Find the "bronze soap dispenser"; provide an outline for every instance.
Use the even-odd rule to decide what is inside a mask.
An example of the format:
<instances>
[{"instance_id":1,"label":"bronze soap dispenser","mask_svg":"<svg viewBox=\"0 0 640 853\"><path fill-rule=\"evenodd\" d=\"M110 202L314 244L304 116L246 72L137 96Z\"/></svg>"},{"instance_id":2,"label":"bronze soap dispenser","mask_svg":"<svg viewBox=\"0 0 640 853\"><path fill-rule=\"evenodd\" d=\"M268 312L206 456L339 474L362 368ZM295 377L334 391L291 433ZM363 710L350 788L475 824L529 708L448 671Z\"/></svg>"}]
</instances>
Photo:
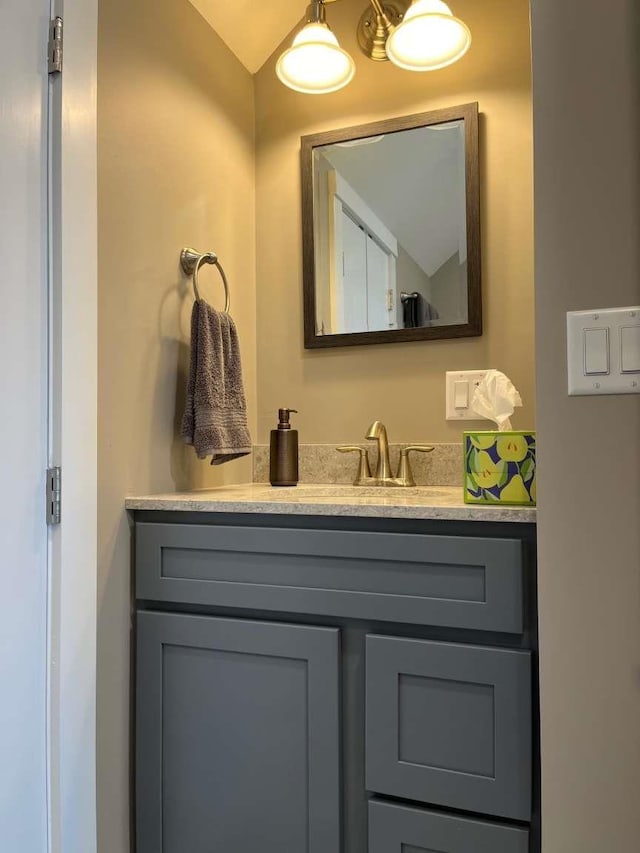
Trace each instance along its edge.
<instances>
[{"instance_id":1,"label":"bronze soap dispenser","mask_svg":"<svg viewBox=\"0 0 640 853\"><path fill-rule=\"evenodd\" d=\"M298 485L298 431L291 428L290 419L291 412L297 414L297 410L283 408L279 410L279 421L277 429L270 431L270 484L275 487Z\"/></svg>"}]
</instances>

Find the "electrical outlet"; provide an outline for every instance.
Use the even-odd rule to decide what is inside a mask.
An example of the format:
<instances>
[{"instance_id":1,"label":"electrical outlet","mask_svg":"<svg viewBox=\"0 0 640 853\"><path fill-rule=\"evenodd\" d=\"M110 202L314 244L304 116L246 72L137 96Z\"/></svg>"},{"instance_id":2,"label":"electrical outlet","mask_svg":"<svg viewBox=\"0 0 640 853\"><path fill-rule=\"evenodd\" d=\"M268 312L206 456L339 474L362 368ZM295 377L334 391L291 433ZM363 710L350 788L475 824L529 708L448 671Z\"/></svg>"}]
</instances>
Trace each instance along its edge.
<instances>
[{"instance_id":1,"label":"electrical outlet","mask_svg":"<svg viewBox=\"0 0 640 853\"><path fill-rule=\"evenodd\" d=\"M471 402L475 389L484 378L489 369L484 370L456 371L446 373L446 420L475 421L486 420L471 410Z\"/></svg>"}]
</instances>

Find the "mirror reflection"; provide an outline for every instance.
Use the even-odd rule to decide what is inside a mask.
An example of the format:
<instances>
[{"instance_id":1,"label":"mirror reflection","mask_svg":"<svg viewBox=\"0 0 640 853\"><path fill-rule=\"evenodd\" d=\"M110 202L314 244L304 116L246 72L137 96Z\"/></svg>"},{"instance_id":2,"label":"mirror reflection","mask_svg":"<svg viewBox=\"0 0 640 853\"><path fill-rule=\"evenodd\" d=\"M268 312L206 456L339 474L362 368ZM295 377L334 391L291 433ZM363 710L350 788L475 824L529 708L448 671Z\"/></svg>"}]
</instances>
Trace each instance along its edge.
<instances>
[{"instance_id":1,"label":"mirror reflection","mask_svg":"<svg viewBox=\"0 0 640 853\"><path fill-rule=\"evenodd\" d=\"M460 121L318 147L314 152L314 202L317 302L317 333L336 334L468 323L464 123Z\"/></svg>"},{"instance_id":2,"label":"mirror reflection","mask_svg":"<svg viewBox=\"0 0 640 853\"><path fill-rule=\"evenodd\" d=\"M319 338L376 333L374 342L381 342L380 333L396 333L411 330L432 330L424 337L449 337L480 333L479 256L470 264L469 253L479 247L479 235L468 231L480 226L472 213L477 199L477 174L469 176L470 153L468 145L478 127L468 128L468 108L459 108L452 119L398 129L389 121L371 127L384 132L334 140L310 146L313 226L313 281L304 284L313 288L313 335L317 340L309 345L331 345L330 341L319 342ZM469 199L470 185L476 198Z\"/></svg>"}]
</instances>

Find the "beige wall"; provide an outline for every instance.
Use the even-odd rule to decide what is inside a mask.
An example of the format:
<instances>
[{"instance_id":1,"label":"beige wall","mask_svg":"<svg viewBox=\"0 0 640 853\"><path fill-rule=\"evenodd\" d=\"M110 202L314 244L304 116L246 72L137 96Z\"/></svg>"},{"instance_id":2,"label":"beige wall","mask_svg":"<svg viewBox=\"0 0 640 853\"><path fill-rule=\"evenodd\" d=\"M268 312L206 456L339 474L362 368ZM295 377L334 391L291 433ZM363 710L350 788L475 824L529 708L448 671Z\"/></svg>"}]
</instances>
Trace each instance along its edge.
<instances>
[{"instance_id":1,"label":"beige wall","mask_svg":"<svg viewBox=\"0 0 640 853\"><path fill-rule=\"evenodd\" d=\"M180 286L176 253L186 241L220 251L234 283L234 311L242 334L250 404L264 440L278 404L299 405L305 441L344 441L359 438L368 420L381 413L397 440L456 438L442 420L444 369L495 365L509 371L529 405L516 421L522 426L533 422L533 318L531 280L531 115L528 67L528 12L526 0L457 1L455 10L470 23L475 37L473 52L463 62L437 75L411 75L359 60L357 81L344 92L325 100L289 94L273 80L273 61L257 76L258 158L259 406L256 410L253 221L253 92L251 79L184 0L110 0L100 6L100 329L99 824L101 853L127 852L129 537L121 506L125 493L199 485L215 476L206 466L193 467L173 436L182 385L190 296ZM640 63L632 41L640 26L635 0L533 0L536 149L536 282L539 463L539 531L544 853L634 853L640 833L637 793L640 789L640 480L640 399L566 397L564 314L566 310L637 303L640 298ZM476 99L481 109L486 336L479 340L305 353L301 342L298 139L304 132ZM330 8L331 19L345 46L357 55L350 33L362 3L343 2ZM233 480L247 472L241 466L226 473Z\"/></svg>"},{"instance_id":2,"label":"beige wall","mask_svg":"<svg viewBox=\"0 0 640 853\"><path fill-rule=\"evenodd\" d=\"M461 426L445 423L445 370L497 367L508 373L521 391L527 407L515 417L515 425L524 428L534 426L532 138L529 0L456 0L456 11L469 25L475 38L471 51L460 63L434 74L413 74L371 62L361 55L355 39L356 23L365 5L361 0L345 0L328 8L330 23L345 48L357 59L357 73L354 82L339 94L315 97L300 95L281 86L274 73L277 50L256 77L257 190L258 407L259 439L265 441L279 405L297 407L301 440L309 442L357 441L373 418L384 418L394 441L457 441ZM479 339L309 351L303 349L301 311L301 239L299 157L300 136L337 127L478 100L480 106L485 334Z\"/></svg>"},{"instance_id":3,"label":"beige wall","mask_svg":"<svg viewBox=\"0 0 640 853\"><path fill-rule=\"evenodd\" d=\"M98 751L100 853L125 853L128 849L129 790L128 786L130 537L122 506L125 494L196 487L250 477L250 463L233 463L220 469L196 461L192 450L175 438L183 404L190 308L194 299L179 270L179 253L184 244L218 252L231 281L234 313L242 342L249 409L253 418L255 411L254 103L252 78L186 0L110 0L100 4L99 39L99 505ZM202 272L203 291L218 305L222 288L213 269Z\"/></svg>"},{"instance_id":4,"label":"beige wall","mask_svg":"<svg viewBox=\"0 0 640 853\"><path fill-rule=\"evenodd\" d=\"M636 853L640 836L640 518L640 400L636 397L571 398L567 397L565 311L640 304L640 63L637 44L640 16L636 0L533 0L536 239L536 274L539 490L539 570L543 783L543 853Z\"/></svg>"}]
</instances>

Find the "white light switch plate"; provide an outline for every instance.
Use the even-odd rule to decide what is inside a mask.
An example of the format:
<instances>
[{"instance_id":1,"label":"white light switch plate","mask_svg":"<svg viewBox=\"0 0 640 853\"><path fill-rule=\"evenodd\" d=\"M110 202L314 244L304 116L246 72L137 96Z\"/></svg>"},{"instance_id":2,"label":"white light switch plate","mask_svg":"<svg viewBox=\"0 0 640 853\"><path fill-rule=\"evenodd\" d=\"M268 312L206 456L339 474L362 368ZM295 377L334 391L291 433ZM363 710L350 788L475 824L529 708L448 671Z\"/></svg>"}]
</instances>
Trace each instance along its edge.
<instances>
[{"instance_id":1,"label":"white light switch plate","mask_svg":"<svg viewBox=\"0 0 640 853\"><path fill-rule=\"evenodd\" d=\"M567 313L567 324L568 395L640 394L640 306L617 309L599 309Z\"/></svg>"},{"instance_id":2,"label":"white light switch plate","mask_svg":"<svg viewBox=\"0 0 640 853\"><path fill-rule=\"evenodd\" d=\"M446 420L470 421L486 420L471 410L470 405L476 387L484 378L488 370L458 371L446 372ZM460 403L460 398L466 400L466 405L455 405Z\"/></svg>"}]
</instances>

